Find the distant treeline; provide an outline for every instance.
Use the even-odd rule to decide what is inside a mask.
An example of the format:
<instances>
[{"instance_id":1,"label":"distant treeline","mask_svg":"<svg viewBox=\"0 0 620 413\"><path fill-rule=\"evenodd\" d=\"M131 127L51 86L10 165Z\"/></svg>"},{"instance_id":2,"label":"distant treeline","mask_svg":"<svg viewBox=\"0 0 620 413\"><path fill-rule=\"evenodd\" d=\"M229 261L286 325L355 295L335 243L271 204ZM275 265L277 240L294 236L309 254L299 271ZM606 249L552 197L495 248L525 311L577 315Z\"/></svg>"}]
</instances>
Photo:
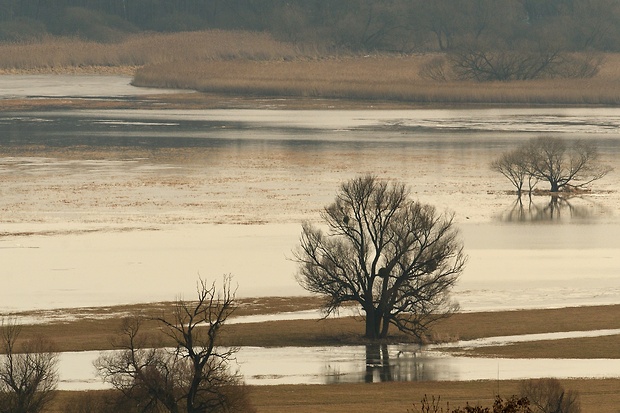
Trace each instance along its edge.
<instances>
[{"instance_id":1,"label":"distant treeline","mask_svg":"<svg viewBox=\"0 0 620 413\"><path fill-rule=\"evenodd\" d=\"M550 48L567 51L620 51L620 1L616 0L0 0L0 41L30 41L49 35L75 36L105 42L120 40L125 34L143 31L182 31L208 29L232 29L265 31L282 40L333 48L361 51L390 51L395 52L448 51L473 44L500 49L517 49L525 47Z\"/></svg>"}]
</instances>

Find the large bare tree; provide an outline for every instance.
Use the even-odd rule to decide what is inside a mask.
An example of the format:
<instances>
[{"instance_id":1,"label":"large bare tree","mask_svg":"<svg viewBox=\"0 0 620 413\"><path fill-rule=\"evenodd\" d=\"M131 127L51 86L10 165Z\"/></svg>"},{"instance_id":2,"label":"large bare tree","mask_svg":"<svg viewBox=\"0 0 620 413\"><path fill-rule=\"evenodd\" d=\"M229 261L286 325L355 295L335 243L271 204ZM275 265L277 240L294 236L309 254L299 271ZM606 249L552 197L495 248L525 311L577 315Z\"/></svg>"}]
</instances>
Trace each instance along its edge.
<instances>
[{"instance_id":1,"label":"large bare tree","mask_svg":"<svg viewBox=\"0 0 620 413\"><path fill-rule=\"evenodd\" d=\"M421 339L430 323L455 311L458 306L450 300L449 293L464 268L466 258L451 215L436 214L435 207L410 200L410 191L404 184L381 180L374 176L368 175L355 178L342 184L334 202L325 208L322 216L328 228L328 232L304 222L299 248L294 253L299 264L298 281L306 290L327 296L326 311L328 315L347 302L357 302L365 314L366 325L365 336L370 339L386 338L391 324L400 330Z\"/></svg>"},{"instance_id":2,"label":"large bare tree","mask_svg":"<svg viewBox=\"0 0 620 413\"><path fill-rule=\"evenodd\" d=\"M21 327L15 320L3 321L0 328L2 335L0 339L4 355L0 361L0 413L36 413L42 411L52 399L57 386L58 378L57 370L58 356L52 349L52 344L41 338L35 338L23 341L19 340Z\"/></svg>"},{"instance_id":3,"label":"large bare tree","mask_svg":"<svg viewBox=\"0 0 620 413\"><path fill-rule=\"evenodd\" d=\"M209 285L203 280L199 280L197 300L190 302L178 300L172 314L151 320L159 323L162 331L174 345L172 349L162 347L162 343L150 341L139 331L145 320L138 318L130 318L123 323L122 339L117 346L119 351L104 353L95 363L100 375L128 398L138 403L141 411L166 411L172 413L184 412L191 413L250 411L248 396L239 376L229 368L237 348L225 348L217 346L222 326L234 310L234 292L230 286L230 278L226 277L220 291L214 284Z\"/></svg>"}]
</instances>

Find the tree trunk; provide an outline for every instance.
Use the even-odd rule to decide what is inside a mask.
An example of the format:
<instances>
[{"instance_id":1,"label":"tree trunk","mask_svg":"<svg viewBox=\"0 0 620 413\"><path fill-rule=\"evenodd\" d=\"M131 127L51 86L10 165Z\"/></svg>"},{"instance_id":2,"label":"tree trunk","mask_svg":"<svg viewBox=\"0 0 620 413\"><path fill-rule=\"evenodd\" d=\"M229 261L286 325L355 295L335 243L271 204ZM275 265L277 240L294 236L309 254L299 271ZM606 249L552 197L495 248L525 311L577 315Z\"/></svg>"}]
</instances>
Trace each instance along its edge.
<instances>
[{"instance_id":1,"label":"tree trunk","mask_svg":"<svg viewBox=\"0 0 620 413\"><path fill-rule=\"evenodd\" d=\"M382 318L382 325L381 327L380 338L385 339L383 338L387 338L389 328L390 324L390 320L389 317L384 314Z\"/></svg>"},{"instance_id":2,"label":"tree trunk","mask_svg":"<svg viewBox=\"0 0 620 413\"><path fill-rule=\"evenodd\" d=\"M550 181L550 183L551 187L550 192L559 192L559 186L558 182Z\"/></svg>"},{"instance_id":3,"label":"tree trunk","mask_svg":"<svg viewBox=\"0 0 620 413\"><path fill-rule=\"evenodd\" d=\"M372 308L370 309L365 309L366 313L366 328L365 337L374 340L380 338L380 330L382 319L381 315L377 309Z\"/></svg>"}]
</instances>

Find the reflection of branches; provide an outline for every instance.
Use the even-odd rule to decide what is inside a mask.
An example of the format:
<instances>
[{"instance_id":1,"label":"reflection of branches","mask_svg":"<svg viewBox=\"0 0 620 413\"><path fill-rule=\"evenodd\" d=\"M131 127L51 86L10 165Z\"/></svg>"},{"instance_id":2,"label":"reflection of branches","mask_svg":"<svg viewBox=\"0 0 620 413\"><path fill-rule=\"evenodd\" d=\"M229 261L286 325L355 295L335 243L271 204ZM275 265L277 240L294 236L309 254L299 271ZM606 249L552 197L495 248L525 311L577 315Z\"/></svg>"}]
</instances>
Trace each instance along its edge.
<instances>
[{"instance_id":1,"label":"reflection of branches","mask_svg":"<svg viewBox=\"0 0 620 413\"><path fill-rule=\"evenodd\" d=\"M510 209L499 217L502 222L557 222L566 219L586 219L594 217L593 209L586 206L575 204L574 200L586 200L582 197L576 197L552 195L547 203L535 203L531 196L525 206L521 197L518 197ZM599 211L604 210L603 206L599 206Z\"/></svg>"}]
</instances>

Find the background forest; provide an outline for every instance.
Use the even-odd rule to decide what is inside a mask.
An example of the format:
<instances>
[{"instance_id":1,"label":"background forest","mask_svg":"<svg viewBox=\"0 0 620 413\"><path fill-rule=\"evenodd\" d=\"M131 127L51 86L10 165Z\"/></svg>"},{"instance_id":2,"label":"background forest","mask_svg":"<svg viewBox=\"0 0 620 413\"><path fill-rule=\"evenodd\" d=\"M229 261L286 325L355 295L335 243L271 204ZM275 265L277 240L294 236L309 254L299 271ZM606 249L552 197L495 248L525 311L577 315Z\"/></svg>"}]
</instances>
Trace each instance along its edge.
<instances>
[{"instance_id":1,"label":"background forest","mask_svg":"<svg viewBox=\"0 0 620 413\"><path fill-rule=\"evenodd\" d=\"M167 32L212 29L230 29L268 32L278 40L315 45L323 50L382 51L406 53L436 51L450 51L463 46L505 49L540 48L568 51L596 51L613 52L620 49L620 3L616 0L329 0L0 0L0 41L38 41L49 35L74 37L101 42L114 42L122 40L126 34L147 31Z\"/></svg>"}]
</instances>

